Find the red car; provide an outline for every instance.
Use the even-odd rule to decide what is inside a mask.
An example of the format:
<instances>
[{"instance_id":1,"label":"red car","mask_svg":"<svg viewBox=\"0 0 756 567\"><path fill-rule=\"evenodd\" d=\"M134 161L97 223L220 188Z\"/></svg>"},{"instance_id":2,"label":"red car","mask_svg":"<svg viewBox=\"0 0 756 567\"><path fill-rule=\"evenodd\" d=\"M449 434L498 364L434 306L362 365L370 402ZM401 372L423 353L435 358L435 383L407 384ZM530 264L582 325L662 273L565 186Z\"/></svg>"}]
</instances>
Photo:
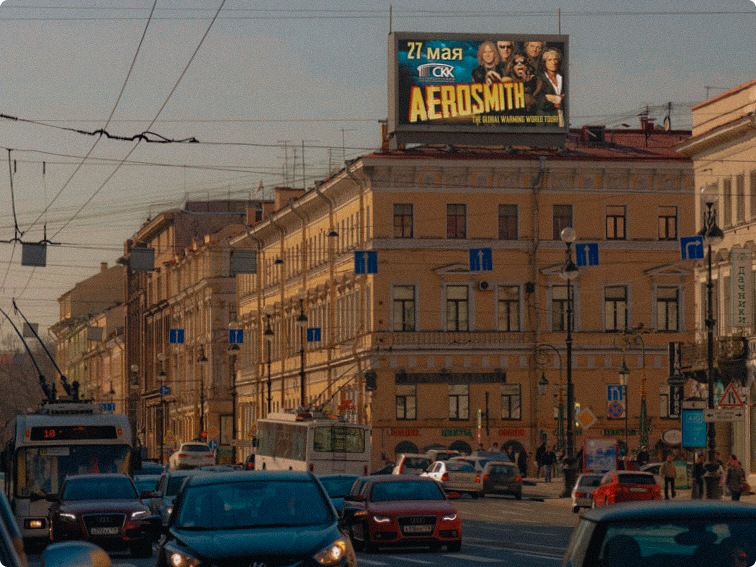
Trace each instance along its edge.
<instances>
[{"instance_id":1,"label":"red car","mask_svg":"<svg viewBox=\"0 0 756 567\"><path fill-rule=\"evenodd\" d=\"M138 492L134 483L127 474L87 474L67 477L61 487L59 493L47 495L47 499L52 502L48 515L49 534L51 542L70 540L86 540L108 549L129 549L135 557L152 557L152 545L160 536L160 518L151 514L149 508L139 499L154 495L151 491Z\"/></svg>"},{"instance_id":2,"label":"red car","mask_svg":"<svg viewBox=\"0 0 756 567\"><path fill-rule=\"evenodd\" d=\"M661 500L661 491L653 474L639 471L610 471L604 475L599 486L595 488L593 495L593 508L615 503L651 500Z\"/></svg>"},{"instance_id":3,"label":"red car","mask_svg":"<svg viewBox=\"0 0 756 567\"><path fill-rule=\"evenodd\" d=\"M456 508L448 499L458 498L460 494L452 492L447 495L436 481L427 477L400 475L384 475L370 478L360 493L352 496L345 514L354 546L358 549L366 549L372 552L383 546L427 546L436 551L444 545L452 552L461 550L461 520Z\"/></svg>"}]
</instances>

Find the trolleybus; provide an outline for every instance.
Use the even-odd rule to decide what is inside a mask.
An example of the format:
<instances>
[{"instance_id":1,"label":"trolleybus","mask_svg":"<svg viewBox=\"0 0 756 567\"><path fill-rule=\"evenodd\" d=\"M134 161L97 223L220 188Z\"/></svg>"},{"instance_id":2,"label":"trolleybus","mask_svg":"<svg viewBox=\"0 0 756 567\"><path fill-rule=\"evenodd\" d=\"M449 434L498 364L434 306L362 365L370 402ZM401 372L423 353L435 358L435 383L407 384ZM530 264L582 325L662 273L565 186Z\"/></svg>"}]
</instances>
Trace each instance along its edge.
<instances>
[{"instance_id":1,"label":"trolleybus","mask_svg":"<svg viewBox=\"0 0 756 567\"><path fill-rule=\"evenodd\" d=\"M308 470L318 474L335 473L368 474L370 466L370 432L367 425L342 422L332 418L314 416L308 413L271 413L266 418L258 420L256 425L257 449L255 464L255 469L282 470Z\"/></svg>"},{"instance_id":2,"label":"trolleybus","mask_svg":"<svg viewBox=\"0 0 756 567\"><path fill-rule=\"evenodd\" d=\"M5 477L5 492L12 506L24 540L31 541L48 538L47 514L49 505L45 494L57 492L66 475L102 472L116 472L131 473L132 432L126 415L101 413L95 404L83 402L53 402L44 404L34 413L16 416L8 422L4 431L1 462Z\"/></svg>"}]
</instances>

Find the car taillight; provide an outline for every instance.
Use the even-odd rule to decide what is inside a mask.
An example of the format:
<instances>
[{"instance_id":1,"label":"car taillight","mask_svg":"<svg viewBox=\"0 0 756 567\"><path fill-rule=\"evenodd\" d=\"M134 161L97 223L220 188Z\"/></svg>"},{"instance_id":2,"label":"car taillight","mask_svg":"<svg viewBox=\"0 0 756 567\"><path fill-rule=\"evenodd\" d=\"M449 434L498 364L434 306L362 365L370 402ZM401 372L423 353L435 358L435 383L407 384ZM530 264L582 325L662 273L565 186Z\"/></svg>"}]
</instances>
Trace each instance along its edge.
<instances>
[{"instance_id":1,"label":"car taillight","mask_svg":"<svg viewBox=\"0 0 756 567\"><path fill-rule=\"evenodd\" d=\"M476 474L476 478L475 481L476 483L480 483L481 479L480 478L480 474L478 474L480 473Z\"/></svg>"},{"instance_id":2,"label":"car taillight","mask_svg":"<svg viewBox=\"0 0 756 567\"><path fill-rule=\"evenodd\" d=\"M484 481L490 480L489 479L489 475L486 473L484 473L483 476Z\"/></svg>"},{"instance_id":3,"label":"car taillight","mask_svg":"<svg viewBox=\"0 0 756 567\"><path fill-rule=\"evenodd\" d=\"M517 482L521 482L521 476L515 476L514 481Z\"/></svg>"},{"instance_id":4,"label":"car taillight","mask_svg":"<svg viewBox=\"0 0 756 567\"><path fill-rule=\"evenodd\" d=\"M179 457L187 457L188 455L183 453L179 453L178 456Z\"/></svg>"},{"instance_id":5,"label":"car taillight","mask_svg":"<svg viewBox=\"0 0 756 567\"><path fill-rule=\"evenodd\" d=\"M206 458L214 458L214 457L213 453L208 453L207 455L206 453Z\"/></svg>"},{"instance_id":6,"label":"car taillight","mask_svg":"<svg viewBox=\"0 0 756 567\"><path fill-rule=\"evenodd\" d=\"M368 474L368 466L366 465L364 465L363 470L363 476L367 476Z\"/></svg>"},{"instance_id":7,"label":"car taillight","mask_svg":"<svg viewBox=\"0 0 756 567\"><path fill-rule=\"evenodd\" d=\"M583 498L587 497L587 493L583 492L577 492L576 491L575 496L579 498Z\"/></svg>"},{"instance_id":8,"label":"car taillight","mask_svg":"<svg viewBox=\"0 0 756 567\"><path fill-rule=\"evenodd\" d=\"M447 481L449 480L449 476L448 473L444 473L442 476L441 480L443 481Z\"/></svg>"},{"instance_id":9,"label":"car taillight","mask_svg":"<svg viewBox=\"0 0 756 567\"><path fill-rule=\"evenodd\" d=\"M400 475L401 474L402 474L404 469L404 463L401 463L398 470Z\"/></svg>"},{"instance_id":10,"label":"car taillight","mask_svg":"<svg viewBox=\"0 0 756 567\"><path fill-rule=\"evenodd\" d=\"M310 463L309 466L309 471L312 472L314 471L314 463Z\"/></svg>"}]
</instances>

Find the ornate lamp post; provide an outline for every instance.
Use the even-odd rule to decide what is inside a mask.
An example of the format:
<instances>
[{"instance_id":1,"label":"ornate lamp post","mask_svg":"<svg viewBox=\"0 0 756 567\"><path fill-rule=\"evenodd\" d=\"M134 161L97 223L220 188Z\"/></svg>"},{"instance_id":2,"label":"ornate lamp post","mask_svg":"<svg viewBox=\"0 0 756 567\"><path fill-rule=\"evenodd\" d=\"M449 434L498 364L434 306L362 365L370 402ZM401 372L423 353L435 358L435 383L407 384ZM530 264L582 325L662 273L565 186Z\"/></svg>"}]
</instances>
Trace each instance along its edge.
<instances>
[{"instance_id":1,"label":"ornate lamp post","mask_svg":"<svg viewBox=\"0 0 756 567\"><path fill-rule=\"evenodd\" d=\"M707 248L707 316L705 323L707 334L707 374L708 396L708 409L714 409L715 403L714 358L714 328L716 320L714 316L713 303L712 260L712 248L720 244L723 239L724 235L716 222L716 211L713 200L706 202L707 208L703 218L703 226L699 233L702 237ZM707 442L708 456L706 466L705 481L706 499L716 499L720 498L718 465L715 459L716 454L715 441L715 423L710 421L707 425Z\"/></svg>"},{"instance_id":2,"label":"ornate lamp post","mask_svg":"<svg viewBox=\"0 0 756 567\"><path fill-rule=\"evenodd\" d=\"M623 386L623 395L625 402L625 444L629 452L628 437L627 433L628 429L629 402L627 388L630 371L626 364L625 353L629 348L641 347L641 375L640 390L641 394L639 428L639 446L646 446L648 442L648 431L646 397L647 393L646 382L645 351L645 344L642 336L650 331L642 330L645 324L639 323L637 327L624 329L616 334L614 338L614 346L622 351L622 364L618 372L620 385Z\"/></svg>"},{"instance_id":3,"label":"ornate lamp post","mask_svg":"<svg viewBox=\"0 0 756 567\"><path fill-rule=\"evenodd\" d=\"M237 464L237 400L236 377L236 364L240 349L239 345L234 343L234 344L229 345L228 349L231 377L232 417L232 463Z\"/></svg>"},{"instance_id":4,"label":"ornate lamp post","mask_svg":"<svg viewBox=\"0 0 756 567\"><path fill-rule=\"evenodd\" d=\"M266 326L263 334L266 345L267 363L267 414L271 413L272 409L272 391L271 368L271 356L272 342L274 337L274 333L271 327L271 316L268 312L266 315Z\"/></svg>"},{"instance_id":5,"label":"ornate lamp post","mask_svg":"<svg viewBox=\"0 0 756 567\"><path fill-rule=\"evenodd\" d=\"M546 350L550 349L556 354L559 364L559 381L556 386L557 392L554 396L556 400L555 406L558 411L558 421L557 438L560 449L564 447L565 440L564 437L564 417L562 393L562 359L561 354L557 348L549 344L539 344L535 346L537 359L536 362L539 367L543 369L548 363ZM538 383L540 395L546 395L547 391L548 381L543 373L541 379Z\"/></svg>"},{"instance_id":6,"label":"ornate lamp post","mask_svg":"<svg viewBox=\"0 0 756 567\"><path fill-rule=\"evenodd\" d=\"M207 364L208 360L205 354L204 345L200 347L200 354L197 360L197 364L199 365L200 373L199 407L200 411L199 420L199 440L204 441L206 436L205 433L205 403L204 394L205 390L204 377L204 368Z\"/></svg>"},{"instance_id":7,"label":"ornate lamp post","mask_svg":"<svg viewBox=\"0 0 756 567\"><path fill-rule=\"evenodd\" d=\"M576 234L573 228L567 227L560 232L560 238L566 244L565 261L560 274L567 282L567 310L566 333L566 370L567 392L567 431L566 452L564 469L565 487L563 497L569 496L576 479L577 471L574 455L574 423L575 419L574 412L575 405L572 378L572 337L573 315L573 302L571 286L571 281L578 276L578 269L572 258L571 247L576 238Z\"/></svg>"},{"instance_id":8,"label":"ornate lamp post","mask_svg":"<svg viewBox=\"0 0 756 567\"><path fill-rule=\"evenodd\" d=\"M624 431L626 456L628 455L629 449L628 424L629 409L628 386L630 371L625 362L623 354L623 359L618 374L620 386L622 387L622 393L625 404L624 410L625 424Z\"/></svg>"},{"instance_id":9,"label":"ornate lamp post","mask_svg":"<svg viewBox=\"0 0 756 567\"><path fill-rule=\"evenodd\" d=\"M159 429L160 441L160 463L164 465L164 439L165 435L164 430L165 404L165 396L164 392L166 372L164 371L163 364L165 358L165 354L161 352L157 356L159 363L160 388L159 392L160 396L160 425Z\"/></svg>"},{"instance_id":10,"label":"ornate lamp post","mask_svg":"<svg viewBox=\"0 0 756 567\"><path fill-rule=\"evenodd\" d=\"M300 405L303 410L306 406L305 399L305 382L306 378L305 371L305 354L306 332L308 319L304 311L304 298L299 298L300 312L296 320L296 323L300 330Z\"/></svg>"}]
</instances>

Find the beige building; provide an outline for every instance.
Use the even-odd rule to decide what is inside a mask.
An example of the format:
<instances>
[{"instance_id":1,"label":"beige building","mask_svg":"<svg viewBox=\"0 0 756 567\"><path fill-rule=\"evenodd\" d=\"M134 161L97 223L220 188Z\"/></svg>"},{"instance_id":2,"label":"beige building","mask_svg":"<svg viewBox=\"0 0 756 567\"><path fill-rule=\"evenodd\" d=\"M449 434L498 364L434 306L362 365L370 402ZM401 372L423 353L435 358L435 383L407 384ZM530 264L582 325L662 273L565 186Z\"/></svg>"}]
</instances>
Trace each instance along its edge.
<instances>
[{"instance_id":1,"label":"beige building","mask_svg":"<svg viewBox=\"0 0 756 567\"><path fill-rule=\"evenodd\" d=\"M724 239L712 252L713 311L714 317L716 402L730 382L736 386L742 401L750 408L743 419L716 424L716 448L723 455L735 453L749 473L756 473L756 438L751 431L756 418L753 407L756 352L753 273L756 244L756 79L693 107L693 136L679 147L680 151L691 158L694 164L696 193L695 212L696 230L702 229L707 203L711 203L717 224L724 232ZM706 336L708 263L701 261L695 267L696 297L696 342L684 351L683 363L687 373L698 381L698 392L706 397L707 344Z\"/></svg>"},{"instance_id":2,"label":"beige building","mask_svg":"<svg viewBox=\"0 0 756 567\"><path fill-rule=\"evenodd\" d=\"M543 438L550 444L562 442L567 410L563 395L567 372L566 351L567 287L560 275L567 251L559 232L573 226L578 236L571 256L582 264L572 286L574 311L572 374L582 425L576 429L578 450L586 436L626 439L633 450L644 440L653 445L679 441L681 392L670 392L668 343L691 340L695 331L693 265L681 260L679 237L694 234L692 164L674 148L690 134L649 129L616 131L593 127L572 133L564 149L429 146L365 155L291 202L278 198L276 212L232 241L232 247L258 250L257 274L238 276L238 323L246 332L237 378L238 432L252 434L255 421L269 412L309 405L372 426L373 467L403 451L422 451L435 444L465 449L516 444L532 452ZM626 391L618 385L618 372L624 363L630 370ZM548 382L545 395L539 395L542 374Z\"/></svg>"}]
</instances>

